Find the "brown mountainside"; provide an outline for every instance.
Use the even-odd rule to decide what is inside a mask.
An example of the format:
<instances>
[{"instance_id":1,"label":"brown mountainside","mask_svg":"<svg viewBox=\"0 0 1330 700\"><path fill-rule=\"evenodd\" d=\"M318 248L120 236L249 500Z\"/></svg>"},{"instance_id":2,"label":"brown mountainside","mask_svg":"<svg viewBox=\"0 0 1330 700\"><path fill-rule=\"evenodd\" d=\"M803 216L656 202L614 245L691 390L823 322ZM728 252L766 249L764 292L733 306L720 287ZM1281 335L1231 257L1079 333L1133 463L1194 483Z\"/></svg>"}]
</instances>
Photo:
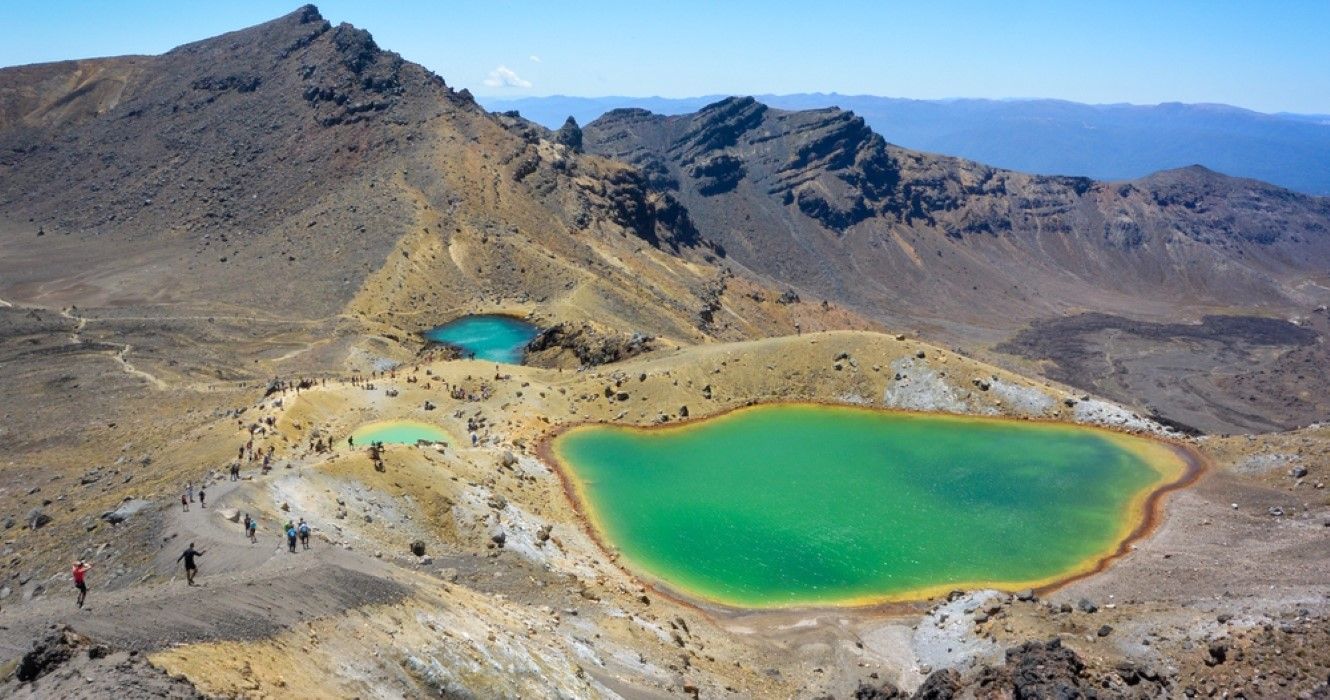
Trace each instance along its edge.
<instances>
[{"instance_id":1,"label":"brown mountainside","mask_svg":"<svg viewBox=\"0 0 1330 700\"><path fill-rule=\"evenodd\" d=\"M586 149L641 166L659 188L678 193L703 230L749 267L878 314L989 327L1082 307L1118 311L1156 308L1166 315L1180 304L1263 304L1272 307L1309 300L1291 284L1310 273L1323 275L1330 246L1330 200L1302 195L1254 181L1229 178L1198 167L1162 173L1134 182L1102 183L1080 178L1029 175L892 146L850 112L834 109L791 112L769 108L751 98L730 98L690 115L666 117L639 110L616 110L585 127Z\"/></svg>"},{"instance_id":2,"label":"brown mountainside","mask_svg":"<svg viewBox=\"0 0 1330 700\"><path fill-rule=\"evenodd\" d=\"M151 307L156 316L190 305L247 309L282 320L364 321L392 336L428 327L465 308L541 312L554 319L593 322L617 333L644 332L683 340L752 335L789 326L772 318L791 313L770 303L771 313L743 311L748 298L734 293L735 308L710 321L728 277L716 251L700 238L687 213L669 194L650 191L639 171L538 137L514 133L436 75L378 47L368 33L347 25L333 26L309 6L268 23L177 48L161 56L69 62L0 70L0 299L58 307Z\"/></svg>"}]
</instances>

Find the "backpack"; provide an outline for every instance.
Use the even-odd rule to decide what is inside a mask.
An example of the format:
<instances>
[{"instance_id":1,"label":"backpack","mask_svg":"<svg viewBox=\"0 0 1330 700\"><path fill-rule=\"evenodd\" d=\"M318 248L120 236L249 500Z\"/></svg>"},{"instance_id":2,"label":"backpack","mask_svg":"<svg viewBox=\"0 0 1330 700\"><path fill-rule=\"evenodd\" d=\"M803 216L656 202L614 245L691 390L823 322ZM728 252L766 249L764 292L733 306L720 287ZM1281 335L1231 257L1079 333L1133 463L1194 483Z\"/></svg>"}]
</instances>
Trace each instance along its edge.
<instances>
[{"instance_id":1,"label":"backpack","mask_svg":"<svg viewBox=\"0 0 1330 700\"><path fill-rule=\"evenodd\" d=\"M308 536L310 531L308 524L303 524L303 522L300 526L299 531L302 536Z\"/></svg>"},{"instance_id":2,"label":"backpack","mask_svg":"<svg viewBox=\"0 0 1330 700\"><path fill-rule=\"evenodd\" d=\"M297 535L296 531L293 527L292 529L288 530L287 535L289 538L294 539Z\"/></svg>"}]
</instances>

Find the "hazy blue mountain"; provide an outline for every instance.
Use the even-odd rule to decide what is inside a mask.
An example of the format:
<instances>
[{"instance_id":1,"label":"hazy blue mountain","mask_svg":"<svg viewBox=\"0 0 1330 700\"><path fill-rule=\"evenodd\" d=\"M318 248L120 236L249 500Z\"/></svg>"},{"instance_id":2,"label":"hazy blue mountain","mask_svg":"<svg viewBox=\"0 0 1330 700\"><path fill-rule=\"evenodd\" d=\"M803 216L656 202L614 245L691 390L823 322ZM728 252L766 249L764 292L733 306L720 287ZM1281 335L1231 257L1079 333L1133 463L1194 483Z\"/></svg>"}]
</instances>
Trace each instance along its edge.
<instances>
[{"instance_id":1,"label":"hazy blue mountain","mask_svg":"<svg viewBox=\"0 0 1330 700\"><path fill-rule=\"evenodd\" d=\"M1168 103L1157 105L1090 105L1054 100L920 100L832 94L758 95L759 100L775 108L802 109L835 106L854 111L888 141L909 148L958 156L1002 167L1034 173L1080 175L1106 180L1129 179L1172 168L1198 164L1231 175L1253 178L1312 194L1330 194L1330 115L1265 114L1225 105ZM571 114L582 125L617 107L638 107L663 115L690 113L718 100L720 96L688 98L575 97L553 96L507 100L482 98L479 102L492 111L518 110L529 119L555 129Z\"/></svg>"}]
</instances>

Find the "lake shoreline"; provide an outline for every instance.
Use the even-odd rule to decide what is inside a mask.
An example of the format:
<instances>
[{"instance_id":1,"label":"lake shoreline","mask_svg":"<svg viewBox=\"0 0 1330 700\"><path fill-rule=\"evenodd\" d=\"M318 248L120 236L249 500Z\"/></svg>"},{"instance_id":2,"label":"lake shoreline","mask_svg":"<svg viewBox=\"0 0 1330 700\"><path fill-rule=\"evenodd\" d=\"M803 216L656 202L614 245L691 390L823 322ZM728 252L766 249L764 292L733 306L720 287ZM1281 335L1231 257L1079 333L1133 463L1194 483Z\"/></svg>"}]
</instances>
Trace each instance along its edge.
<instances>
[{"instance_id":1,"label":"lake shoreline","mask_svg":"<svg viewBox=\"0 0 1330 700\"><path fill-rule=\"evenodd\" d=\"M540 438L535 453L555 471L583 530L621 571L658 595L716 617L732 617L769 612L787 613L847 610L895 616L918 611L919 607L951 591L994 588L1011 592L1029 588L1041 596L1100 573L1133 550L1136 543L1152 534L1161 523L1167 495L1195 484L1208 469L1208 460L1197 450L1177 440L1141 432L1120 431L1104 426L1041 418L953 414L821 401L792 401L751 402L722 409L715 413L664 424L639 425L614 423L610 421L579 421L557 426ZM592 427L612 427L632 432L657 433L686 430L734 417L745 412L776 407L832 408L880 415L985 424L1020 424L1035 423L1100 434L1118 447L1134 453L1161 477L1128 503L1129 516L1112 549L1098 552L1064 572L1037 579L1010 581L977 580L919 587L887 595L854 597L824 603L764 604L733 604L671 584L654 575L620 561L625 555L607 542L579 477L574 475L555 443L572 431ZM1137 445L1126 444L1125 437L1165 451L1181 467L1175 471L1161 468L1155 458L1143 456Z\"/></svg>"}]
</instances>

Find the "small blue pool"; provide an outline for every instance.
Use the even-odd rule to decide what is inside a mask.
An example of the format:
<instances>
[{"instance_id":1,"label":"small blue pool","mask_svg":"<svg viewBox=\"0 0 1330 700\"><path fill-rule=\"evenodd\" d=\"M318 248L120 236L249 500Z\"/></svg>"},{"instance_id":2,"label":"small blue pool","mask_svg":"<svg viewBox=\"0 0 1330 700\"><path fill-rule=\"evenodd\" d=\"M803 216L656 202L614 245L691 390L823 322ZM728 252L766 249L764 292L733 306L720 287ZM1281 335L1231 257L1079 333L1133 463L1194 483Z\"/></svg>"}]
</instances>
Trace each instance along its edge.
<instances>
[{"instance_id":1,"label":"small blue pool","mask_svg":"<svg viewBox=\"0 0 1330 700\"><path fill-rule=\"evenodd\" d=\"M538 327L515 317L500 315L472 315L460 317L448 323L425 332L424 338L458 348L466 357L508 364L521 364L525 355L526 346L539 332Z\"/></svg>"}]
</instances>

